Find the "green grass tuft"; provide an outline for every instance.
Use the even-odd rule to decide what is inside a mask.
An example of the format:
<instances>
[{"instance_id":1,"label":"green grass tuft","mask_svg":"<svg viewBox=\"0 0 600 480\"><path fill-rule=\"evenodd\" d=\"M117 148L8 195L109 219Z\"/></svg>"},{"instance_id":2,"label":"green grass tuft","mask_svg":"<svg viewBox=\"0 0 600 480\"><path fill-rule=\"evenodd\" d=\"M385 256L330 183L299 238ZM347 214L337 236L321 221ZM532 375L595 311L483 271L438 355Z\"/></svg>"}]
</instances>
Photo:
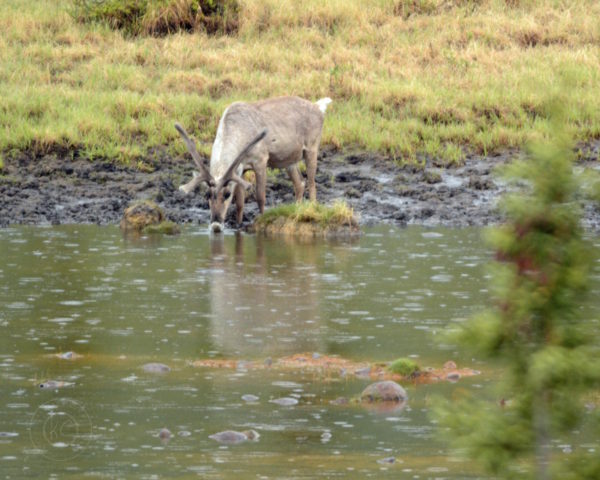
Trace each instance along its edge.
<instances>
[{"instance_id":1,"label":"green grass tuft","mask_svg":"<svg viewBox=\"0 0 600 480\"><path fill-rule=\"evenodd\" d=\"M356 226L357 222L352 209L343 201L337 201L331 206L324 205L317 202L304 201L298 203L286 204L277 206L270 209L256 219L256 225L268 225L282 219L292 223L311 223L326 227Z\"/></svg>"},{"instance_id":2,"label":"green grass tuft","mask_svg":"<svg viewBox=\"0 0 600 480\"><path fill-rule=\"evenodd\" d=\"M352 209L344 201L337 201L331 206L327 206L314 202L305 201L298 203L280 205L272 208L256 218L252 229L257 232L261 232L271 235L275 234L292 235L302 237L324 237L340 235L354 235L360 232L357 220Z\"/></svg>"},{"instance_id":3,"label":"green grass tuft","mask_svg":"<svg viewBox=\"0 0 600 480\"><path fill-rule=\"evenodd\" d=\"M420 369L419 365L414 361L408 358L398 358L389 365L388 369L393 373L401 375L406 377L411 375L419 371Z\"/></svg>"}]
</instances>

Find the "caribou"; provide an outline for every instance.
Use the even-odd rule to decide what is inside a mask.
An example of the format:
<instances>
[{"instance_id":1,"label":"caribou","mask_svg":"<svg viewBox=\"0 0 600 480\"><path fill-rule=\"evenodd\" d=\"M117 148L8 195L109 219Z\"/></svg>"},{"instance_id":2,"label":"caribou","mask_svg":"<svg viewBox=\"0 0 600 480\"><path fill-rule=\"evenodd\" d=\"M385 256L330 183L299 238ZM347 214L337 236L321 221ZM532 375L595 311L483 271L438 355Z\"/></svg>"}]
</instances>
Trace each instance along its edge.
<instances>
[{"instance_id":1,"label":"caribou","mask_svg":"<svg viewBox=\"0 0 600 480\"><path fill-rule=\"evenodd\" d=\"M220 119L212 149L209 167L202 161L195 144L180 124L174 125L182 137L199 171L191 181L179 187L186 195L203 183L208 187L207 195L210 209L210 228L214 233L224 230L224 221L231 202L235 198L238 225L242 223L246 190L252 185L242 178L244 170L253 170L256 178L256 197L260 213L264 212L266 196L266 168L285 168L293 184L296 201L300 201L304 198L305 185L297 165L301 160L305 161L310 200L316 200L315 178L317 166L317 158L326 108L330 102L331 98L323 98L314 103L298 97L279 97L251 103L236 102L227 107Z\"/></svg>"}]
</instances>

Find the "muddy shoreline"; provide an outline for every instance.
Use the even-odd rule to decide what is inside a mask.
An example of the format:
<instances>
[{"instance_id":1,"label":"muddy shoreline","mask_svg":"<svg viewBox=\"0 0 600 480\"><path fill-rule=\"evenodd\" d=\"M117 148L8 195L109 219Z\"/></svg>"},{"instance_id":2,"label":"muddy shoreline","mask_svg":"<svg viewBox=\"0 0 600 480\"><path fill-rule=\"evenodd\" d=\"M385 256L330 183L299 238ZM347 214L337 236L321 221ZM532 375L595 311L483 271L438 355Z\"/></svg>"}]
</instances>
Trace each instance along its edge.
<instances>
[{"instance_id":1,"label":"muddy shoreline","mask_svg":"<svg viewBox=\"0 0 600 480\"><path fill-rule=\"evenodd\" d=\"M24 153L7 160L0 176L0 227L16 224L44 225L92 223L102 225L118 224L126 207L135 199L152 199L165 209L167 219L181 224L190 223L207 224L209 219L208 204L200 190L186 196L176 188L191 178L193 166L188 157L172 158L162 152L154 152L144 163L144 170L110 163L54 154L36 158ZM423 169L412 166L398 166L389 160L374 154L338 152L324 148L320 154L317 176L317 195L320 202L329 203L342 197L355 209L362 225L387 224L398 226L413 224L429 226L483 226L498 223L501 219L496 209L497 199L507 189L493 173L494 168L513 159L519 152L508 152L492 157L470 156L462 167L440 168L427 161ZM267 183L267 208L282 202L293 202L293 186L284 172L269 175ZM585 205L585 227L594 231L600 230L600 209L594 205ZM587 146L582 162L597 169L600 144ZM249 224L258 212L254 195L251 191L244 212L244 224ZM234 227L234 207L227 218L229 227Z\"/></svg>"}]
</instances>

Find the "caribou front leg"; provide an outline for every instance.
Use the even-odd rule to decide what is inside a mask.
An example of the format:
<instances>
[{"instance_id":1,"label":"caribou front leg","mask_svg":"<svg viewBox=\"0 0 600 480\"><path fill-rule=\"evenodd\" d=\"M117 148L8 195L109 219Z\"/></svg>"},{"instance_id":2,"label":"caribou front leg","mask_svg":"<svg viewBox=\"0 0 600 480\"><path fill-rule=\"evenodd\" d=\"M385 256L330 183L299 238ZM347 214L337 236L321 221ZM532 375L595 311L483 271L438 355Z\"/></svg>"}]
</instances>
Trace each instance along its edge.
<instances>
[{"instance_id":1,"label":"caribou front leg","mask_svg":"<svg viewBox=\"0 0 600 480\"><path fill-rule=\"evenodd\" d=\"M245 198L245 189L242 185L238 183L235 187L234 193L236 206L237 210L237 218L236 216L238 226L242 224L243 218L243 214Z\"/></svg>"}]
</instances>

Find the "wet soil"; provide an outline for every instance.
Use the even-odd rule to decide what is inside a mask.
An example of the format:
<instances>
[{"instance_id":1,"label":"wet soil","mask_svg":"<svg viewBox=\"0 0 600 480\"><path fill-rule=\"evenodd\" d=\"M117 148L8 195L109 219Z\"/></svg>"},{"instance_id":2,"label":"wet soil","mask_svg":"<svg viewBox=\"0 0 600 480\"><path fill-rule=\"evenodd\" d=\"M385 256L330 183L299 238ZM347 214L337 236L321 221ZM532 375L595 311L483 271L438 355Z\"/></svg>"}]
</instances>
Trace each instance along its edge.
<instances>
[{"instance_id":1,"label":"wet soil","mask_svg":"<svg viewBox=\"0 0 600 480\"><path fill-rule=\"evenodd\" d=\"M134 200L148 199L157 202L165 211L167 219L179 223L209 223L208 203L201 188L188 196L178 190L178 186L192 178L193 163L188 157L172 158L159 150L151 154L141 168L54 154L34 158L25 152L7 160L0 176L0 227L15 224L71 224L75 223L118 224L126 207ZM494 169L517 156L517 151L491 157L471 156L460 167L440 168L430 161L425 161L423 167L401 166L386 158L368 153L345 153L324 149L320 154L317 175L317 195L320 202L329 203L341 198L354 208L363 226L381 223L397 225L417 224L429 226L482 226L497 223L502 219L496 210L497 199L507 188L494 174ZM267 207L294 200L292 185L285 172L270 172L267 184ZM585 225L592 230L600 230L600 209L593 205L585 205ZM258 212L254 194L251 190L244 212L244 224L249 225ZM598 169L599 144L584 149L583 163ZM235 227L233 206L227 220L228 226Z\"/></svg>"}]
</instances>

